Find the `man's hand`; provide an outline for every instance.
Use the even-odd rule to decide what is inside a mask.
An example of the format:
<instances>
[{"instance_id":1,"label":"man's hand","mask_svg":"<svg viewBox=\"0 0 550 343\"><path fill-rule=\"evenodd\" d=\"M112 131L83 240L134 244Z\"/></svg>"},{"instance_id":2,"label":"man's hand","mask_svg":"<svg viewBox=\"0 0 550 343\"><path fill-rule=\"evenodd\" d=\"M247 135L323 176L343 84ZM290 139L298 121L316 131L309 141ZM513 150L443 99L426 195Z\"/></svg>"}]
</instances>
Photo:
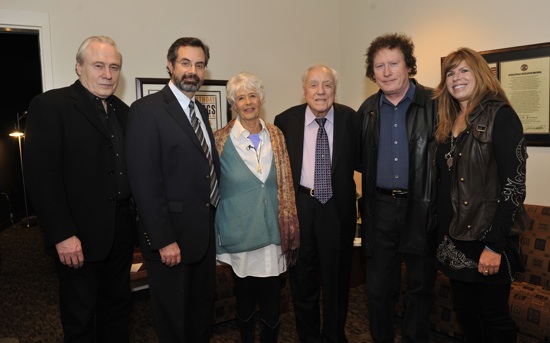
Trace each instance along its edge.
<instances>
[{"instance_id":1,"label":"man's hand","mask_svg":"<svg viewBox=\"0 0 550 343\"><path fill-rule=\"evenodd\" d=\"M82 249L81 242L76 236L72 236L67 239L56 244L56 249L61 263L69 267L77 269L83 266L84 261L84 257Z\"/></svg>"},{"instance_id":2,"label":"man's hand","mask_svg":"<svg viewBox=\"0 0 550 343\"><path fill-rule=\"evenodd\" d=\"M175 242L174 242L158 250L160 254L161 258L161 262L166 265L166 266L171 267L178 265L181 261L181 256L179 247L177 243Z\"/></svg>"},{"instance_id":3,"label":"man's hand","mask_svg":"<svg viewBox=\"0 0 550 343\"><path fill-rule=\"evenodd\" d=\"M482 253L479 260L478 267L478 272L483 274L484 276L493 275L498 273L501 261L501 254L494 252L487 248L485 248Z\"/></svg>"}]
</instances>

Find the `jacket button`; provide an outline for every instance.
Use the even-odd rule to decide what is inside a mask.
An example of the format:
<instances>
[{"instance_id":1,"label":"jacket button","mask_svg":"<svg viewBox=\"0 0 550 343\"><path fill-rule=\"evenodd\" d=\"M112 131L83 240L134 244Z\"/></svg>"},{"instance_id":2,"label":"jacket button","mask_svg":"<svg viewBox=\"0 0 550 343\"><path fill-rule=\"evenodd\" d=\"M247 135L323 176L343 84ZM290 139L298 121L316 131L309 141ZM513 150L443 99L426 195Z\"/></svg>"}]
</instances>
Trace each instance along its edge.
<instances>
[{"instance_id":1,"label":"jacket button","mask_svg":"<svg viewBox=\"0 0 550 343\"><path fill-rule=\"evenodd\" d=\"M464 201L463 204L467 206L469 205L469 202L468 201Z\"/></svg>"},{"instance_id":2,"label":"jacket button","mask_svg":"<svg viewBox=\"0 0 550 343\"><path fill-rule=\"evenodd\" d=\"M461 157L462 155L462 153L458 153L458 156Z\"/></svg>"},{"instance_id":3,"label":"jacket button","mask_svg":"<svg viewBox=\"0 0 550 343\"><path fill-rule=\"evenodd\" d=\"M210 203L206 203L205 207L208 207L206 208L210 207Z\"/></svg>"},{"instance_id":4,"label":"jacket button","mask_svg":"<svg viewBox=\"0 0 550 343\"><path fill-rule=\"evenodd\" d=\"M470 229L471 229L471 225L467 225L467 228Z\"/></svg>"},{"instance_id":5,"label":"jacket button","mask_svg":"<svg viewBox=\"0 0 550 343\"><path fill-rule=\"evenodd\" d=\"M464 178L460 178L460 181L463 182L466 180Z\"/></svg>"}]
</instances>

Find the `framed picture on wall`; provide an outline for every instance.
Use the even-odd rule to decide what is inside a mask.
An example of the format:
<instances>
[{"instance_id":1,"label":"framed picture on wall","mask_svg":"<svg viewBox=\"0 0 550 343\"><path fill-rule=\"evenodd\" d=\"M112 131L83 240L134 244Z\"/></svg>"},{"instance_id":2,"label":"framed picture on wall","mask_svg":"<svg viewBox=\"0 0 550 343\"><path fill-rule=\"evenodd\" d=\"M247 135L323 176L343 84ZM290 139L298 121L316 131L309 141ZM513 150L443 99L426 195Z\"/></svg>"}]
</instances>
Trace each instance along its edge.
<instances>
[{"instance_id":1,"label":"framed picture on wall","mask_svg":"<svg viewBox=\"0 0 550 343\"><path fill-rule=\"evenodd\" d=\"M479 52L485 59L499 80L505 92L513 107L518 114L523 125L527 144L537 146L550 146L550 43L537 44L483 51Z\"/></svg>"},{"instance_id":2,"label":"framed picture on wall","mask_svg":"<svg viewBox=\"0 0 550 343\"><path fill-rule=\"evenodd\" d=\"M231 119L231 112L229 104L226 97L226 85L227 81L223 80L204 80L202 87L195 94L196 99L207 108L211 127L214 132L226 125ZM168 82L170 78L150 78L136 77L136 98L138 99L147 95L160 91Z\"/></svg>"}]
</instances>

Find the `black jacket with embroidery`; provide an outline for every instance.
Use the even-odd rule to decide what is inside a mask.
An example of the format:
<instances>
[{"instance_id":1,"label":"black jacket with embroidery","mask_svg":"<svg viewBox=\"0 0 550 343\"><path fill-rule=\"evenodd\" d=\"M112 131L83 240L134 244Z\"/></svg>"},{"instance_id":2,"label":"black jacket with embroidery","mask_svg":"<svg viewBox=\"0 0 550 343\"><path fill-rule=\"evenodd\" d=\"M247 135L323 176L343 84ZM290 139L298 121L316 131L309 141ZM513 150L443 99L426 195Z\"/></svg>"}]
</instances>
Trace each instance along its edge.
<instances>
[{"instance_id":1,"label":"black jacket with embroidery","mask_svg":"<svg viewBox=\"0 0 550 343\"><path fill-rule=\"evenodd\" d=\"M516 167L515 175L504 176L499 170L499 163L502 167L504 161L498 161L493 142L493 128L496 116L500 110L510 110L509 106L501 100L490 99L484 101L480 107L470 114L466 130L462 133L463 137L457 141L452 171L451 200L454 216L450 224L449 233L452 238L465 241L480 240L486 243L490 248L500 252L504 247L507 235L517 209L522 206L525 198L525 171L526 151L524 139L519 142L515 152L516 159L512 162Z\"/></svg>"}]
</instances>

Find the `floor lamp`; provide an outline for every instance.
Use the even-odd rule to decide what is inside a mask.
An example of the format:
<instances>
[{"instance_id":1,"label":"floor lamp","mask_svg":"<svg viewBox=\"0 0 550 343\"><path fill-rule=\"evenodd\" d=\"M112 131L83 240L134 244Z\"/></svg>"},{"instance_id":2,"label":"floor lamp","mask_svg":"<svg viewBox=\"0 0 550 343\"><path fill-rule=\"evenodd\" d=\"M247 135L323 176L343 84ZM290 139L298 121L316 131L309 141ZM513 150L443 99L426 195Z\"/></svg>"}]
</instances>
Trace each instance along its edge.
<instances>
[{"instance_id":1,"label":"floor lamp","mask_svg":"<svg viewBox=\"0 0 550 343\"><path fill-rule=\"evenodd\" d=\"M28 229L31 225L29 218L27 198L25 181L23 165L22 144L22 138L24 137L24 133L20 129L20 120L24 118L27 114L27 110L21 114L22 115L17 114L16 130L8 135L14 137L18 138L19 152L20 162L22 178L23 191L25 208L26 222L26 226Z\"/></svg>"}]
</instances>

